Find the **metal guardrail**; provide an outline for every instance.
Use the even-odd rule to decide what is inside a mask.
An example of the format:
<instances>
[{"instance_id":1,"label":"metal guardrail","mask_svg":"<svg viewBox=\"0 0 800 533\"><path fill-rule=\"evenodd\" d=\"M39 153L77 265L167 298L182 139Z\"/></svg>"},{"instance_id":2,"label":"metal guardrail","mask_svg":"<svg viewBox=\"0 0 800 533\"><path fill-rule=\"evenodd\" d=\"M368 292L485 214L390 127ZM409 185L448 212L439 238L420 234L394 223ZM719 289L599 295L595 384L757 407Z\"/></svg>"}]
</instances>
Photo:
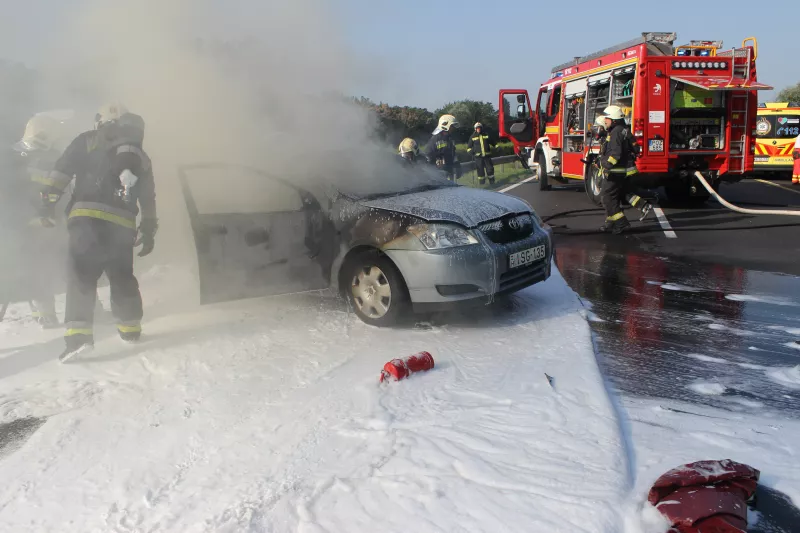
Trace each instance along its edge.
<instances>
[{"instance_id":1,"label":"metal guardrail","mask_svg":"<svg viewBox=\"0 0 800 533\"><path fill-rule=\"evenodd\" d=\"M504 156L500 156L495 158L492 158L492 162L496 165L501 165L514 162L519 160L516 155L508 155ZM473 171L476 168L475 161L461 163L461 168L464 173Z\"/></svg>"}]
</instances>

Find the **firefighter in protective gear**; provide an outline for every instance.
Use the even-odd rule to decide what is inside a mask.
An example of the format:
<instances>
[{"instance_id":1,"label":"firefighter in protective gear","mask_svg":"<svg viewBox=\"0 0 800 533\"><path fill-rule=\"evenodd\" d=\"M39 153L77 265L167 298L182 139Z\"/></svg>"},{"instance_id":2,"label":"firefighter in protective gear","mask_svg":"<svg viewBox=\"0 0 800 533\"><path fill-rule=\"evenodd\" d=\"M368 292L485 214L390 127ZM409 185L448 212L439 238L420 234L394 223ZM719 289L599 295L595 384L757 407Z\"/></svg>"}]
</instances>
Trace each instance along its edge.
<instances>
[{"instance_id":1,"label":"firefighter in protective gear","mask_svg":"<svg viewBox=\"0 0 800 533\"><path fill-rule=\"evenodd\" d=\"M443 170L449 180L459 179L461 175L460 165L456 157L456 147L451 135L453 128L458 128L458 122L454 116L448 114L440 117L437 127L425 150L425 154L429 162L436 165L439 169Z\"/></svg>"},{"instance_id":2,"label":"firefighter in protective gear","mask_svg":"<svg viewBox=\"0 0 800 533\"><path fill-rule=\"evenodd\" d=\"M600 114L595 121L592 130L594 141L600 145L600 152L602 155L608 134L606 127L606 117ZM626 193L626 201L633 207L638 208L641 212L640 221L644 220L652 210L652 204L637 194L633 193ZM627 127L624 131L626 139L632 142ZM597 161L598 160L594 160L595 171L601 170ZM630 147L633 151L633 146Z\"/></svg>"},{"instance_id":3,"label":"firefighter in protective gear","mask_svg":"<svg viewBox=\"0 0 800 533\"><path fill-rule=\"evenodd\" d=\"M404 138L397 149L402 162L411 164L416 163L419 156L419 150L417 142L411 138Z\"/></svg>"},{"instance_id":4,"label":"firefighter in protective gear","mask_svg":"<svg viewBox=\"0 0 800 533\"><path fill-rule=\"evenodd\" d=\"M601 231L609 231L617 235L631 226L621 207L621 200L627 186L627 179L637 173L634 154L632 146L624 119L624 114L618 106L610 106L605 109L603 114L607 133L598 161L601 173L604 178L601 195L603 205L607 215L605 224L601 227Z\"/></svg>"},{"instance_id":5,"label":"firefighter in protective gear","mask_svg":"<svg viewBox=\"0 0 800 533\"><path fill-rule=\"evenodd\" d=\"M4 286L11 282L15 284L14 290L21 290L33 298L29 301L33 318L44 328L48 329L60 326L55 309L54 296L63 271L60 267L60 256L65 250L58 249L61 241L57 232L50 229L56 226L56 217L49 209L43 209L39 192L42 186L47 184L49 174L69 138L70 122L75 114L70 110L39 112L28 121L22 139L11 147L16 153L16 166L20 167L20 171L9 177L9 189L4 192L4 199L13 205L3 206L4 215L10 215L10 224L4 228L14 233L3 240L8 243L18 241L14 248L22 264L17 268L18 274L13 281L4 279Z\"/></svg>"},{"instance_id":6,"label":"firefighter in protective gear","mask_svg":"<svg viewBox=\"0 0 800 533\"><path fill-rule=\"evenodd\" d=\"M96 118L97 129L79 135L56 163L50 177L52 184L45 191L47 199L59 195L75 177L75 185L71 200L67 207L69 239L68 285L65 324L66 348L59 359L63 361L93 346L93 314L98 279L105 271L110 283L112 310L118 321L118 332L124 341L137 341L141 334L142 304L138 283L133 271L134 246L143 245L139 256L148 255L153 249L157 225L154 181L150 159L143 150L144 122L138 115L132 114L119 105L108 105L101 109ZM141 218L137 234L136 217L140 212Z\"/></svg>"},{"instance_id":7,"label":"firefighter in protective gear","mask_svg":"<svg viewBox=\"0 0 800 533\"><path fill-rule=\"evenodd\" d=\"M798 136L795 141L792 156L793 154L793 170L792 183L796 185L800 183L800 136Z\"/></svg>"},{"instance_id":8,"label":"firefighter in protective gear","mask_svg":"<svg viewBox=\"0 0 800 533\"><path fill-rule=\"evenodd\" d=\"M485 132L482 124L478 121L474 126L474 133L467 142L467 152L473 155L475 159L477 174L479 178L479 184L484 185L486 180L487 174L490 185L495 183L495 175L494 166L491 157L491 153L495 144Z\"/></svg>"}]
</instances>

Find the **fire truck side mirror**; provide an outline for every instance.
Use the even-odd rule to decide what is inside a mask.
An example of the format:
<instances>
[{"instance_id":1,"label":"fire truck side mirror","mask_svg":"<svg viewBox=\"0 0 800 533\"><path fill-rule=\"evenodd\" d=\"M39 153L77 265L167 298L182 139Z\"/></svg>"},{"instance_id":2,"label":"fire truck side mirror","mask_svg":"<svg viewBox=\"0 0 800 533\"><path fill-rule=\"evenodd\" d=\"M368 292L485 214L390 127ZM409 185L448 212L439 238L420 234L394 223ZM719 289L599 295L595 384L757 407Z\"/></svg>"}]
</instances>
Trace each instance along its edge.
<instances>
[{"instance_id":1,"label":"fire truck side mirror","mask_svg":"<svg viewBox=\"0 0 800 533\"><path fill-rule=\"evenodd\" d=\"M521 94L517 95L517 100L518 104L525 104L526 100L525 96L524 94Z\"/></svg>"}]
</instances>

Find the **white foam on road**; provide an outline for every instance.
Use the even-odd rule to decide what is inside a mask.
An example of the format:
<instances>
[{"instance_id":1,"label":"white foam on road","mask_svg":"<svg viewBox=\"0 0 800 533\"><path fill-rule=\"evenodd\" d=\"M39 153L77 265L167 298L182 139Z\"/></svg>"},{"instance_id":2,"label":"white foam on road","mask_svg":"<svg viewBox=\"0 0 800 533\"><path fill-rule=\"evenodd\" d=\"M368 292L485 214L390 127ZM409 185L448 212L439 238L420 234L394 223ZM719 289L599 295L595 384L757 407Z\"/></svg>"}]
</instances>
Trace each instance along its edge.
<instances>
[{"instance_id":1,"label":"white foam on road","mask_svg":"<svg viewBox=\"0 0 800 533\"><path fill-rule=\"evenodd\" d=\"M646 502L649 489L658 477L673 468L700 460L730 459L750 465L762 471L759 483L785 493L796 505L800 504L800 463L797 459L797 444L800 440L800 422L789 419L776 419L764 411L756 415L749 415L684 403L627 397L621 400L628 417L629 437L637 445L634 458L636 473L635 486L628 504L629 518L624 531L628 533L663 533L666 529L660 529L652 513L654 509Z\"/></svg>"},{"instance_id":2,"label":"white foam on road","mask_svg":"<svg viewBox=\"0 0 800 533\"><path fill-rule=\"evenodd\" d=\"M701 354L691 353L684 356L700 361L724 364L728 364L730 362L724 359L705 355Z\"/></svg>"},{"instance_id":3,"label":"white foam on road","mask_svg":"<svg viewBox=\"0 0 800 533\"><path fill-rule=\"evenodd\" d=\"M724 394L726 390L725 386L719 383L715 382L699 382L688 385L688 388L697 393L702 395L711 396L716 396Z\"/></svg>"},{"instance_id":4,"label":"white foam on road","mask_svg":"<svg viewBox=\"0 0 800 533\"><path fill-rule=\"evenodd\" d=\"M705 289L698 288L676 283L669 283L654 281L647 281L648 284L660 286L662 289L671 291L680 292L705 292Z\"/></svg>"},{"instance_id":5,"label":"white foam on road","mask_svg":"<svg viewBox=\"0 0 800 533\"><path fill-rule=\"evenodd\" d=\"M758 295L736 294L730 294L725 296L725 298L732 301L761 303L782 306L798 306L800 304L789 298L774 296Z\"/></svg>"},{"instance_id":6,"label":"white foam on road","mask_svg":"<svg viewBox=\"0 0 800 533\"><path fill-rule=\"evenodd\" d=\"M29 416L48 419L16 452L0 461L0 523L9 531L344 531L353 532L514 531L619 532L623 521L621 502L629 486L628 462L617 421L595 361L590 333L578 300L557 272L547 281L515 296L513 311L477 310L469 320L423 331L366 327L339 305L309 296L254 300L150 319L144 326L148 341L138 346L119 345L111 326L102 330L94 354L63 366L56 361L60 340L27 347L0 360L0 423ZM423 350L433 353L437 368L402 382L377 385L379 371L387 360ZM3 335L0 347L18 342Z\"/></svg>"},{"instance_id":7,"label":"white foam on road","mask_svg":"<svg viewBox=\"0 0 800 533\"><path fill-rule=\"evenodd\" d=\"M800 365L787 368L783 367L779 368L771 368L766 370L766 376L774 382L785 387L793 389L800 389Z\"/></svg>"}]
</instances>

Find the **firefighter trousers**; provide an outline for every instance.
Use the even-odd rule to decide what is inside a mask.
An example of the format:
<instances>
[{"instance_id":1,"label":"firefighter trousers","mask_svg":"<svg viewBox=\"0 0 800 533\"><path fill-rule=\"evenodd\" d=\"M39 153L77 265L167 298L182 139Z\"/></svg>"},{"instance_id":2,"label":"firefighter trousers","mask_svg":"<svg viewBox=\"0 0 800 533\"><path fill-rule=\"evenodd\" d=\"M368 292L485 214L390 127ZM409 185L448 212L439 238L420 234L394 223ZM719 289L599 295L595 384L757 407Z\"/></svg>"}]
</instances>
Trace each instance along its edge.
<instances>
[{"instance_id":1,"label":"firefighter trousers","mask_svg":"<svg viewBox=\"0 0 800 533\"><path fill-rule=\"evenodd\" d=\"M612 222L625 217L621 207L621 202L626 190L626 178L624 174L608 173L603 181L601 193L601 200L606 213L606 220Z\"/></svg>"},{"instance_id":2,"label":"firefighter trousers","mask_svg":"<svg viewBox=\"0 0 800 533\"><path fill-rule=\"evenodd\" d=\"M68 281L65 322L66 329L65 338L68 349L93 342L93 324L98 280L105 271L110 287L112 312L118 321L117 326L120 334L141 332L142 302L138 282L134 275L133 256L136 231L104 220L86 217L77 217L69 221Z\"/></svg>"},{"instance_id":3,"label":"firefighter trousers","mask_svg":"<svg viewBox=\"0 0 800 533\"><path fill-rule=\"evenodd\" d=\"M475 159L477 175L482 180L488 175L490 181L494 181L495 173L494 166L491 157L486 157L476 156Z\"/></svg>"}]
</instances>

